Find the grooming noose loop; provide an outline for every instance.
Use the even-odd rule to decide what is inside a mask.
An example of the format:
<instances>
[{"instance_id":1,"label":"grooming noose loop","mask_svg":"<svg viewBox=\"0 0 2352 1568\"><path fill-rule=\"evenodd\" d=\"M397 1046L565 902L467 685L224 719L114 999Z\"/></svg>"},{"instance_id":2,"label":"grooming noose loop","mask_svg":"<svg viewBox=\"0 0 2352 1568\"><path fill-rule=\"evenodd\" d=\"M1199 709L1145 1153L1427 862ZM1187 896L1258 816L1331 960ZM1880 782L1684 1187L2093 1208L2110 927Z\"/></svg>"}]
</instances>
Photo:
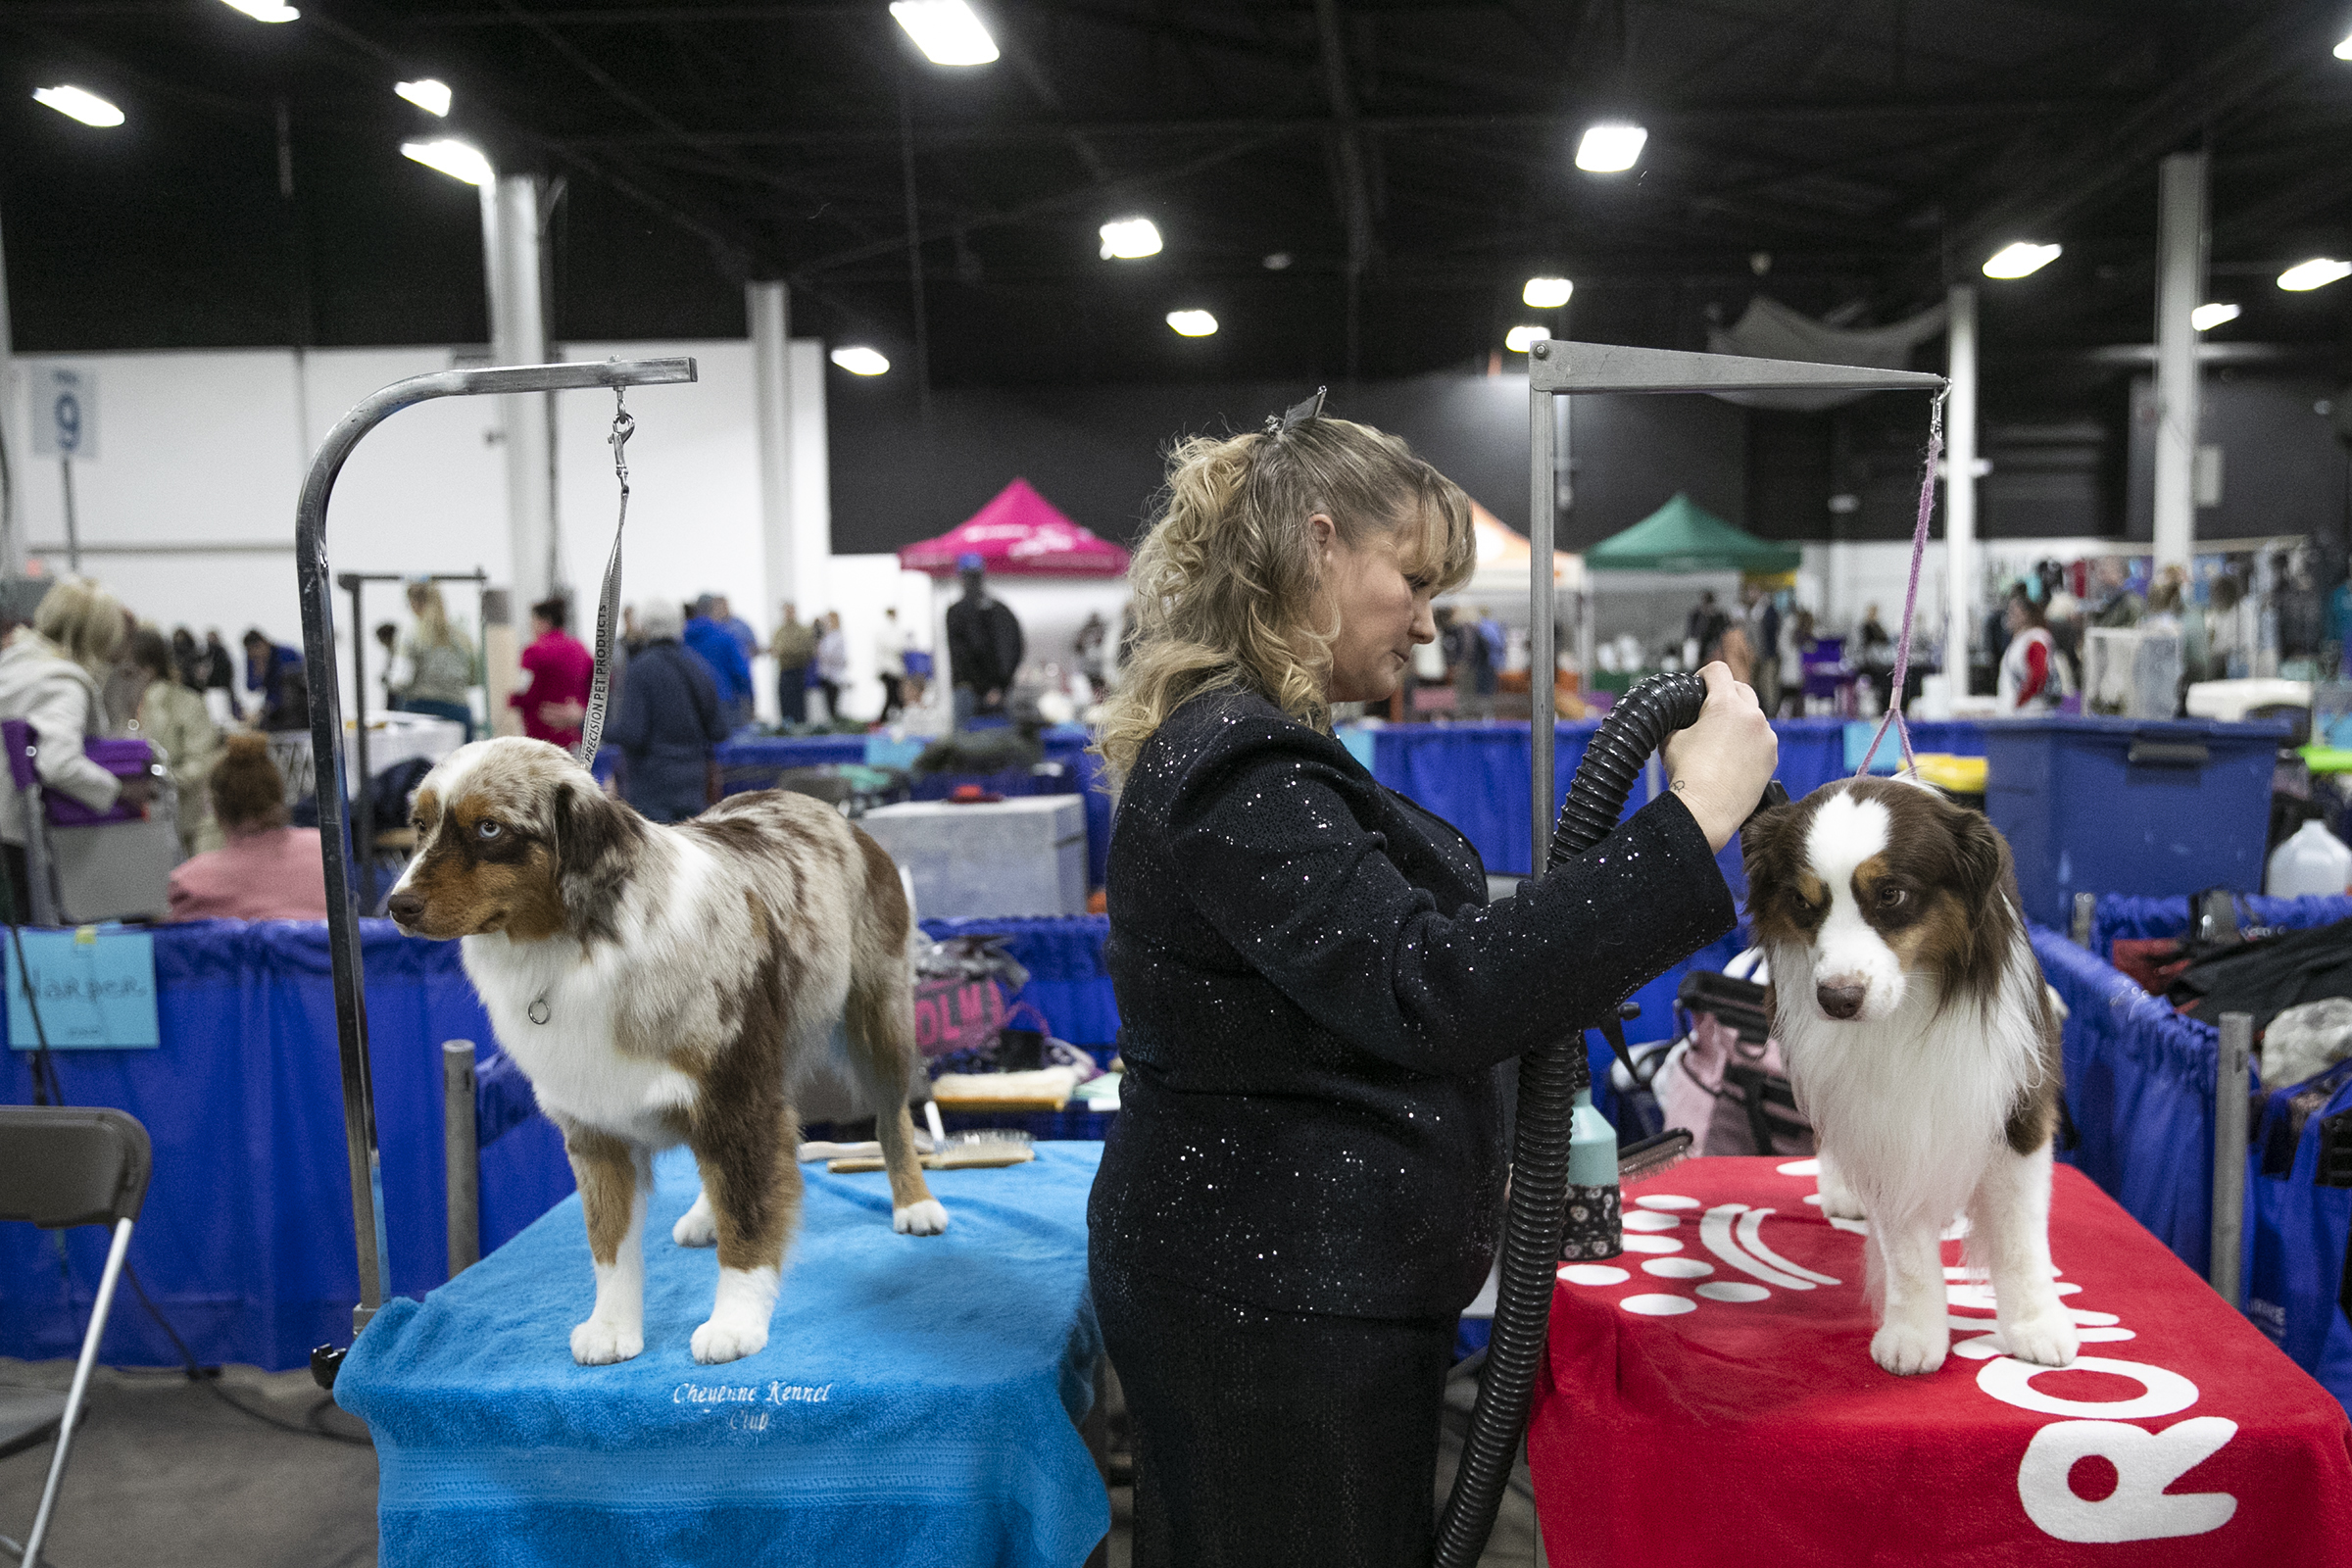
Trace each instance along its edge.
<instances>
[{"instance_id":1,"label":"grooming noose loop","mask_svg":"<svg viewBox=\"0 0 2352 1568\"><path fill-rule=\"evenodd\" d=\"M620 590L622 538L631 491L624 447L635 431L635 419L626 412L624 389L615 385L615 410L608 440L612 449L618 495L618 506L613 542L601 590L597 625L592 687L575 755L581 764L593 766L608 710L614 629Z\"/></svg>"}]
</instances>

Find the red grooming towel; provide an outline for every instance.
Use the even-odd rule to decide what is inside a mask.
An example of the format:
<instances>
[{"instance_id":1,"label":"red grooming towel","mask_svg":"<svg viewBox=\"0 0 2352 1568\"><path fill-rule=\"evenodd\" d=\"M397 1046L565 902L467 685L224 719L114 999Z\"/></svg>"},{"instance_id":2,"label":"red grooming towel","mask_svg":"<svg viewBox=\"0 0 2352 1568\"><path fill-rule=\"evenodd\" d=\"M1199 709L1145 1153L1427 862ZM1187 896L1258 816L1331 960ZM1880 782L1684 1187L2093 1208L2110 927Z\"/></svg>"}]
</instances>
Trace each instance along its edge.
<instances>
[{"instance_id":1,"label":"red grooming towel","mask_svg":"<svg viewBox=\"0 0 2352 1568\"><path fill-rule=\"evenodd\" d=\"M1989 1289L1953 1285L1954 1351L1936 1374L1900 1380L1868 1358L1874 1320L1863 1297L1863 1237L1828 1222L1814 1203L1816 1162L1752 1158L1696 1159L1627 1191L1628 1253L1558 1287L1529 1443L1540 1516L1554 1560L1710 1564L2105 1565L2110 1568L2344 1564L2352 1547L2352 1429L2344 1408L2075 1169L2057 1169L2050 1238L2063 1288L2086 1337L2079 1368L2040 1371L1968 1344L1993 1330Z\"/></svg>"}]
</instances>

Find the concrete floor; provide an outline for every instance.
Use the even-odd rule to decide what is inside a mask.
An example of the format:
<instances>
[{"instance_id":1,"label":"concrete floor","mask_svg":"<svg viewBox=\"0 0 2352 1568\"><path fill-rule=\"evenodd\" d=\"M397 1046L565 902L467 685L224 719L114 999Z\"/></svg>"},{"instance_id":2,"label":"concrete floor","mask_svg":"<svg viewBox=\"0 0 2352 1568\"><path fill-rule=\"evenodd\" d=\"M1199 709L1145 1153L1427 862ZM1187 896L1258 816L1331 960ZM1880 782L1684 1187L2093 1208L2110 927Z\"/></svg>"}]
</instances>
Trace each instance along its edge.
<instances>
[{"instance_id":1,"label":"concrete floor","mask_svg":"<svg viewBox=\"0 0 2352 1568\"><path fill-rule=\"evenodd\" d=\"M219 1391L294 1428L311 1421L361 1443L341 1443L304 1431L282 1431L230 1408L212 1391L175 1372L96 1370L86 1418L76 1435L44 1559L55 1568L345 1568L376 1563L376 1461L362 1425L328 1403L306 1371L277 1374L231 1366L219 1378ZM31 1526L51 1454L44 1446L0 1461L0 1532L22 1542ZM0 1383L63 1390L71 1383L73 1362L0 1360Z\"/></svg>"}]
</instances>

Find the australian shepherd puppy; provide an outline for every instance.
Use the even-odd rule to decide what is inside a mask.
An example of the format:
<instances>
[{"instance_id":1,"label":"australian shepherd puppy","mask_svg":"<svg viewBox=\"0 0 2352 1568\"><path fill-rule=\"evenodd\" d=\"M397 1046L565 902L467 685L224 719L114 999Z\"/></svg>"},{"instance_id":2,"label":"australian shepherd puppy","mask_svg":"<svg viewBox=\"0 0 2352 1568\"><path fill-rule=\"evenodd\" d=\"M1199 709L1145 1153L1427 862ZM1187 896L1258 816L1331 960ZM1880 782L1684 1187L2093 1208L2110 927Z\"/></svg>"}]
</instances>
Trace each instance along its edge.
<instances>
[{"instance_id":1,"label":"australian shepherd puppy","mask_svg":"<svg viewBox=\"0 0 2352 1568\"><path fill-rule=\"evenodd\" d=\"M2078 1333L2055 1289L2046 1232L2060 1074L2058 1024L2027 936L2009 847L1985 818L1914 782L1867 778L1834 782L1751 824L1744 836L1749 917L1770 963L1770 1007L1798 1100L1816 1129L1823 1206L1833 1216L1867 1220L1868 1285L1881 1315L1870 1352L1883 1369L1905 1376L1937 1370L1950 1346L1939 1234L1964 1215L1970 1262L1989 1274L2006 1353L2047 1366L2067 1365L2078 1352Z\"/></svg>"},{"instance_id":2,"label":"australian shepherd puppy","mask_svg":"<svg viewBox=\"0 0 2352 1568\"><path fill-rule=\"evenodd\" d=\"M685 825L659 826L611 797L564 751L539 741L504 737L466 745L436 767L415 792L416 854L389 899L389 913L408 934L463 941L464 962L506 1052L531 1080L539 1104L563 1131L581 1194L596 1281L594 1310L570 1334L572 1356L582 1365L626 1361L643 1349L643 1228L654 1152L683 1143L695 1152L703 1192L671 1233L678 1246L716 1245L719 1272L712 1311L690 1339L698 1362L731 1362L765 1346L783 1259L802 1206L793 1086L826 1059L837 1021L844 1024L850 1069L877 1115L898 1232L938 1235L949 1221L918 1166L906 1101L916 1057L908 966L909 908L894 862L878 845L815 799L777 791L736 795Z\"/></svg>"}]
</instances>

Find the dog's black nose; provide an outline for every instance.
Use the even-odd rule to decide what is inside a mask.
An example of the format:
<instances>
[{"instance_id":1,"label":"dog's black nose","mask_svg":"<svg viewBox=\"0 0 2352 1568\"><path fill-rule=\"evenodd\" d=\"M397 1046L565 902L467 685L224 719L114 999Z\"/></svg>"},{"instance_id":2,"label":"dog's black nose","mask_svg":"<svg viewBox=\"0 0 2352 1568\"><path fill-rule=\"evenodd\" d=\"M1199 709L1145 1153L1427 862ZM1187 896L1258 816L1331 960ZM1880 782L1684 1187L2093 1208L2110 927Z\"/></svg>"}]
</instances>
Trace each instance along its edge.
<instances>
[{"instance_id":1,"label":"dog's black nose","mask_svg":"<svg viewBox=\"0 0 2352 1568\"><path fill-rule=\"evenodd\" d=\"M1833 1019L1849 1020L1858 1015L1864 1003L1866 987L1858 983L1837 984L1825 982L1816 986L1817 1001L1824 1013Z\"/></svg>"},{"instance_id":2,"label":"dog's black nose","mask_svg":"<svg viewBox=\"0 0 2352 1568\"><path fill-rule=\"evenodd\" d=\"M414 925L420 917L424 910L424 900L416 893L403 891L392 895L387 902L387 911L395 921L403 925Z\"/></svg>"}]
</instances>

